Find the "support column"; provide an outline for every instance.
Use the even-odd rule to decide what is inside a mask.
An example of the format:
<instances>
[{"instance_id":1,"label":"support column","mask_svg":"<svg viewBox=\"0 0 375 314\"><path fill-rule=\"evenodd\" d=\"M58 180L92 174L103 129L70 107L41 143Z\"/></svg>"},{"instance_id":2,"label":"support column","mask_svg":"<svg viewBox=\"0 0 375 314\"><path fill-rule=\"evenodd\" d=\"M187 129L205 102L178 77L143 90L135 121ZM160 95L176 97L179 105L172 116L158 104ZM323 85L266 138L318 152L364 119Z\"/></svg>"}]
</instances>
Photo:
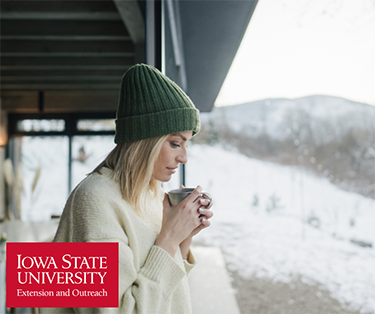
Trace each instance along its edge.
<instances>
[{"instance_id":1,"label":"support column","mask_svg":"<svg viewBox=\"0 0 375 314\"><path fill-rule=\"evenodd\" d=\"M1 169L0 174L0 221L3 221L5 218L6 207L5 200L5 187L3 166L5 158L5 148L1 146L0 149L0 165Z\"/></svg>"},{"instance_id":2,"label":"support column","mask_svg":"<svg viewBox=\"0 0 375 314\"><path fill-rule=\"evenodd\" d=\"M162 68L162 12L162 2L159 0L148 0L146 3L146 63L155 67L161 70Z\"/></svg>"},{"instance_id":3,"label":"support column","mask_svg":"<svg viewBox=\"0 0 375 314\"><path fill-rule=\"evenodd\" d=\"M7 134L7 116L5 112L1 110L1 99L0 102L0 169L1 167L0 174L0 221L4 220L6 217L6 199L5 195L6 191L4 173L3 168L4 162L6 158L6 147L8 135Z\"/></svg>"}]
</instances>

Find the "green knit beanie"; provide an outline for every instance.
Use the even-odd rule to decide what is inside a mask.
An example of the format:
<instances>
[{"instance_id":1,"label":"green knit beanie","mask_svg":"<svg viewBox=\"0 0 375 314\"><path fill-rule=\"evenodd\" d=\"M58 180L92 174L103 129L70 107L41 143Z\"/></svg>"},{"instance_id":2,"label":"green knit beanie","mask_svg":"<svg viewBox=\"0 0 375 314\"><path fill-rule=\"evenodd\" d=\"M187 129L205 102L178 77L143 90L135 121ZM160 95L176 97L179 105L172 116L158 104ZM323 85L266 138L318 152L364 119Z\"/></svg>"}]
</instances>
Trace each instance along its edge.
<instances>
[{"instance_id":1,"label":"green knit beanie","mask_svg":"<svg viewBox=\"0 0 375 314\"><path fill-rule=\"evenodd\" d=\"M129 69L124 75L122 79L117 113L115 142L116 144L166 135L179 132L189 131L193 131L193 136L197 134L200 128L199 113L190 99L180 87L154 67L143 64L137 64Z\"/></svg>"}]
</instances>

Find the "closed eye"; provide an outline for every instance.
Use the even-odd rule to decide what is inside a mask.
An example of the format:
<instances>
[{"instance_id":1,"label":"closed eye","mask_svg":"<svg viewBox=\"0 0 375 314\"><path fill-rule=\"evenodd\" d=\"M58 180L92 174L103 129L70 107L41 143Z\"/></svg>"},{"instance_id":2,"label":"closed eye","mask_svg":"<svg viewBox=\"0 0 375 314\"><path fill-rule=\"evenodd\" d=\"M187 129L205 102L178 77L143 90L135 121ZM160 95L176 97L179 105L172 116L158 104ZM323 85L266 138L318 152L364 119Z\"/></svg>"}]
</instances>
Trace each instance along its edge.
<instances>
[{"instance_id":1,"label":"closed eye","mask_svg":"<svg viewBox=\"0 0 375 314\"><path fill-rule=\"evenodd\" d=\"M178 144L173 142L170 142L171 146L174 147L182 147Z\"/></svg>"}]
</instances>

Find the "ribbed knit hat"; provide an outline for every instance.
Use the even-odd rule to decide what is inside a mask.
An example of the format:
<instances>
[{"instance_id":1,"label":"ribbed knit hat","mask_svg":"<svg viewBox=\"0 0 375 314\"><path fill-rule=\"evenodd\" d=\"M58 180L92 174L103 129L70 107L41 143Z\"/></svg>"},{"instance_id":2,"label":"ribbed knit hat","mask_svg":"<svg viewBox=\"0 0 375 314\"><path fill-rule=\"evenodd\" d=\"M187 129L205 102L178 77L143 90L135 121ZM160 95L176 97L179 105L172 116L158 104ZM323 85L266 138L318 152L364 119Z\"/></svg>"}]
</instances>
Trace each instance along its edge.
<instances>
[{"instance_id":1,"label":"ribbed knit hat","mask_svg":"<svg viewBox=\"0 0 375 314\"><path fill-rule=\"evenodd\" d=\"M143 64L137 64L129 69L124 75L122 79L117 113L115 143L121 143L166 135L179 132L189 131L193 131L193 136L197 134L200 128L199 113L190 99L180 87L154 67Z\"/></svg>"}]
</instances>

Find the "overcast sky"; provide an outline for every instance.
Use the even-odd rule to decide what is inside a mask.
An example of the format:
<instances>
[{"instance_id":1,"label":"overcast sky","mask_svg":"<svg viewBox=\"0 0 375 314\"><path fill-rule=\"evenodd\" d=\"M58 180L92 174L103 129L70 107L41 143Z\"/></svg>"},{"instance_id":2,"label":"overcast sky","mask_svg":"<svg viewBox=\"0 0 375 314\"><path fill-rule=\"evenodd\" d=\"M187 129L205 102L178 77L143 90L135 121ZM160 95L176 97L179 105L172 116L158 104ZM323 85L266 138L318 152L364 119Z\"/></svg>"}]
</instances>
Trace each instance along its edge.
<instances>
[{"instance_id":1,"label":"overcast sky","mask_svg":"<svg viewBox=\"0 0 375 314\"><path fill-rule=\"evenodd\" d=\"M268 98L295 98L311 95L332 95L375 105L375 0L259 0L258 4L237 54L216 102L215 106L233 105Z\"/></svg>"}]
</instances>

